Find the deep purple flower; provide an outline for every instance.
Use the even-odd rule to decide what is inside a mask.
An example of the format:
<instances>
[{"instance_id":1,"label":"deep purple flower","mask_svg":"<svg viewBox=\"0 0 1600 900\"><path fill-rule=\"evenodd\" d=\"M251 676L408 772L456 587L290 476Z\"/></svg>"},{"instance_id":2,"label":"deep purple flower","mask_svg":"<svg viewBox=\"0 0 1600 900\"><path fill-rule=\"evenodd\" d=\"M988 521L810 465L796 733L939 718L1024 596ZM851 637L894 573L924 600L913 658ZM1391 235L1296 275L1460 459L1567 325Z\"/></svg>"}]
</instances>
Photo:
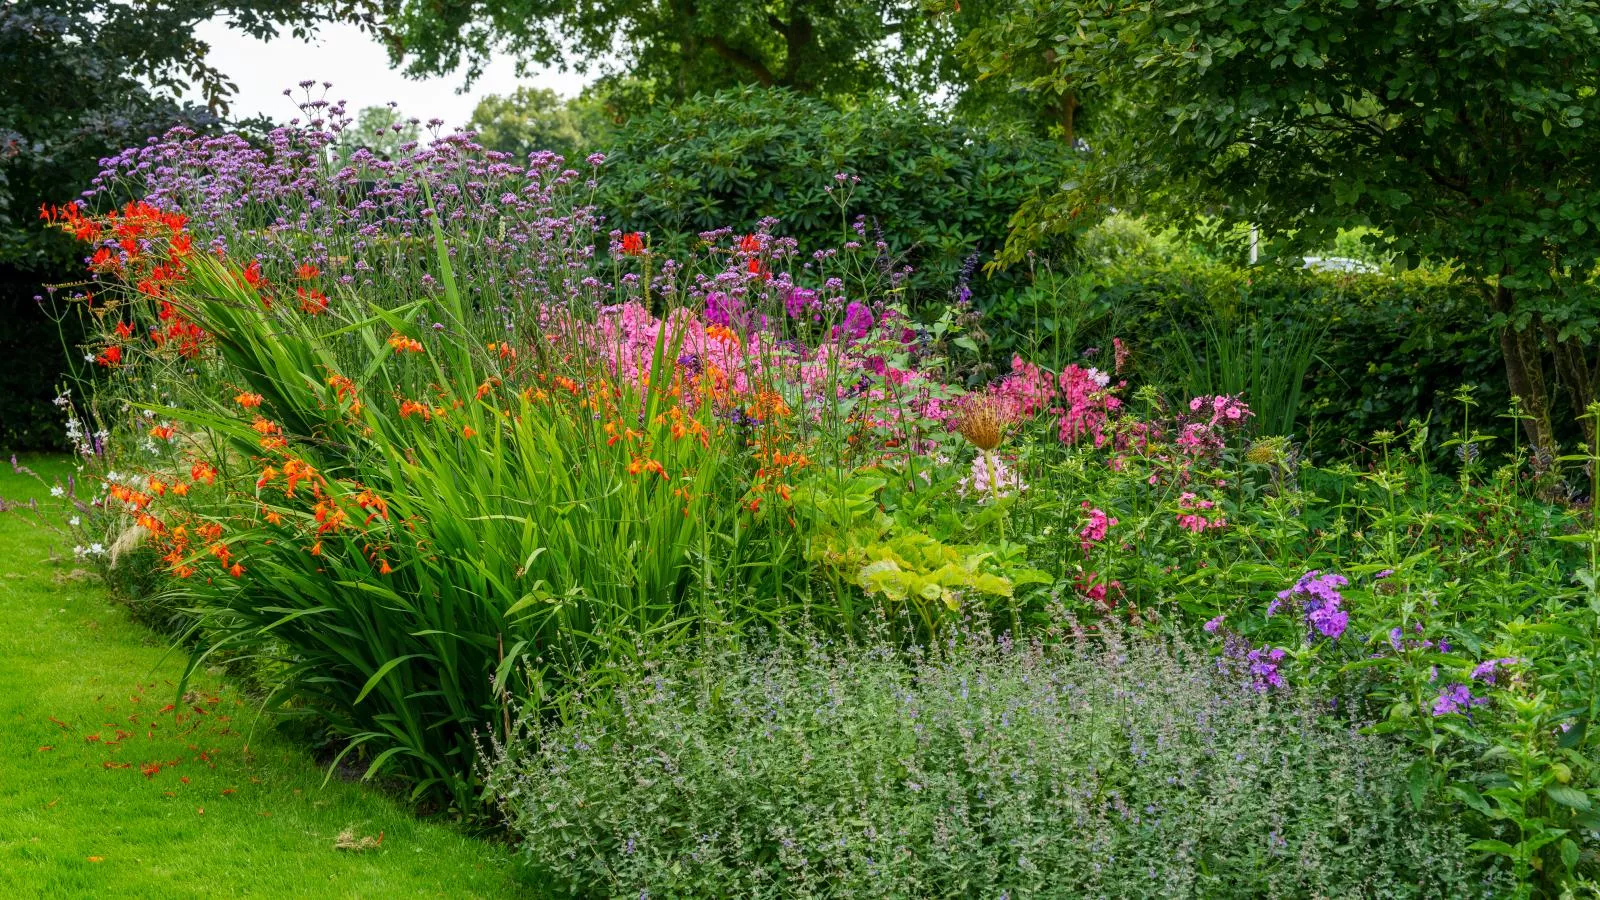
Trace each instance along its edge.
<instances>
[{"instance_id":1,"label":"deep purple flower","mask_svg":"<svg viewBox=\"0 0 1600 900\"><path fill-rule=\"evenodd\" d=\"M1476 666L1471 674L1472 680L1479 680L1489 684L1496 684L1496 667L1501 666L1511 666L1519 663L1520 659L1513 657L1500 658L1487 660Z\"/></svg>"},{"instance_id":2,"label":"deep purple flower","mask_svg":"<svg viewBox=\"0 0 1600 900\"><path fill-rule=\"evenodd\" d=\"M1450 714L1465 714L1471 707L1484 705L1489 701L1485 698L1480 698L1472 695L1467 685L1459 683L1453 683L1441 690L1433 705L1432 712L1435 717Z\"/></svg>"}]
</instances>

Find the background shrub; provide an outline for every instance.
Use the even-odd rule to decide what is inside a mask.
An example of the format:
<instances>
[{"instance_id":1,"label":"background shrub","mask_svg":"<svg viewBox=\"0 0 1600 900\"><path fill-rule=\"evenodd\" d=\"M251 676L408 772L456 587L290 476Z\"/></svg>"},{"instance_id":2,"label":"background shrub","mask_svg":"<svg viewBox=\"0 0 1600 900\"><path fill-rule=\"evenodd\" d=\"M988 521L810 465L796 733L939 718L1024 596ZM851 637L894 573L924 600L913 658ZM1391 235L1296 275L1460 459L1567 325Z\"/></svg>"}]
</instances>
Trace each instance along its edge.
<instances>
[{"instance_id":1,"label":"background shrub","mask_svg":"<svg viewBox=\"0 0 1600 900\"><path fill-rule=\"evenodd\" d=\"M1496 887L1467 875L1455 831L1401 800L1405 760L1386 743L1320 718L1312 696L1272 702L1242 687L1181 645L1117 641L1049 649L967 635L904 659L893 648L813 645L807 650L715 655L699 666L681 657L639 672L570 726L545 729L500 753L488 782L524 840L524 857L548 892L573 896L918 896L1145 895L1157 884L1164 896L1472 896Z\"/></svg>"},{"instance_id":2,"label":"background shrub","mask_svg":"<svg viewBox=\"0 0 1600 900\"><path fill-rule=\"evenodd\" d=\"M781 220L776 232L797 237L807 248L833 247L846 238L845 218L873 216L867 240L886 240L916 268L912 288L925 295L946 296L968 256L978 252L985 260L1004 240L1009 219L1023 199L1060 184L1070 161L1063 144L1010 130L962 123L926 106L868 98L845 108L785 90L748 88L701 95L630 121L615 137L597 201L618 228L646 231L676 253L699 232L727 226L750 231L763 216ZM839 171L860 176L860 184L827 193Z\"/></svg>"}]
</instances>

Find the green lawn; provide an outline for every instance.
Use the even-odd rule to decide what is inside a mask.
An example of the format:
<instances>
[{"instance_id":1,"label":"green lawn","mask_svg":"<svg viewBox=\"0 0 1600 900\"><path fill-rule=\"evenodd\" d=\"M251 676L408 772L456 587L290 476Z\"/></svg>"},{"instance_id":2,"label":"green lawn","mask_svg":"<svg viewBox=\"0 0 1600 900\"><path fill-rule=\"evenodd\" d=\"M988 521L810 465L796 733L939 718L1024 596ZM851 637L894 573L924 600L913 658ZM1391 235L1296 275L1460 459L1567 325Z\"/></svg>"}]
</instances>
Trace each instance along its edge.
<instances>
[{"instance_id":1,"label":"green lawn","mask_svg":"<svg viewBox=\"0 0 1600 900\"><path fill-rule=\"evenodd\" d=\"M306 897L502 896L519 890L508 850L414 818L403 806L369 788L336 780L323 787L324 769L262 723L245 747L255 708L228 683L206 679L176 711L159 712L174 701L182 654L165 655L165 642L112 605L96 579L73 572L71 561L51 562L48 536L15 515L0 515L0 782L0 897L85 897L93 895L148 897L223 896ZM12 500L45 493L0 464L0 495ZM347 829L383 842L364 853L335 849L336 836ZM62 460L34 458L23 462L48 471L65 472Z\"/></svg>"}]
</instances>

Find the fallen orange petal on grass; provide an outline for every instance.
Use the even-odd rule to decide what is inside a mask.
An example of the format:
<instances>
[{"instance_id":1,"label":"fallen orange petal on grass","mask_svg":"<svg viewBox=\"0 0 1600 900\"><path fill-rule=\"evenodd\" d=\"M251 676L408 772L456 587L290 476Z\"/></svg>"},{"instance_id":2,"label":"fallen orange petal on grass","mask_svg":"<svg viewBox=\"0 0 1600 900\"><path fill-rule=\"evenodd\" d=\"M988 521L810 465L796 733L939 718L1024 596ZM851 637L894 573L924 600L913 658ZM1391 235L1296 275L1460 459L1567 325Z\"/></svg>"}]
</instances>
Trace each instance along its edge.
<instances>
[{"instance_id":1,"label":"fallen orange petal on grass","mask_svg":"<svg viewBox=\"0 0 1600 900\"><path fill-rule=\"evenodd\" d=\"M88 856L87 861L94 863L104 862L104 858L99 856Z\"/></svg>"}]
</instances>

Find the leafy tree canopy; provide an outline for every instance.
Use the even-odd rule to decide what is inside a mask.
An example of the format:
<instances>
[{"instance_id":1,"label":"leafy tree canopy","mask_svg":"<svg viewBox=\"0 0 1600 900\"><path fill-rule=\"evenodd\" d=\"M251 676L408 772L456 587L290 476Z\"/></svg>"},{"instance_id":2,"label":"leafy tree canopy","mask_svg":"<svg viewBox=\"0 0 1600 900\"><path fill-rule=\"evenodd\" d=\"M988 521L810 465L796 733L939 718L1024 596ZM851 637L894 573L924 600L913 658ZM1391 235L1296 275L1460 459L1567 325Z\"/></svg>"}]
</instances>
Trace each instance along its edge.
<instances>
[{"instance_id":1,"label":"leafy tree canopy","mask_svg":"<svg viewBox=\"0 0 1600 900\"><path fill-rule=\"evenodd\" d=\"M392 101L389 105L368 106L359 110L351 126L340 132L335 149L341 156L346 158L363 147L382 159L398 159L403 145L419 140L421 123L416 118L404 119Z\"/></svg>"},{"instance_id":2,"label":"leafy tree canopy","mask_svg":"<svg viewBox=\"0 0 1600 900\"><path fill-rule=\"evenodd\" d=\"M478 133L480 143L489 148L523 157L536 150L551 150L571 160L589 150L598 149L609 125L602 101L591 95L565 100L552 90L523 86L508 95L491 94L483 98L474 109L468 127Z\"/></svg>"},{"instance_id":3,"label":"leafy tree canopy","mask_svg":"<svg viewBox=\"0 0 1600 900\"><path fill-rule=\"evenodd\" d=\"M837 95L875 93L887 89L911 92L931 90L954 43L952 0L632 0L602 3L579 0L397 0L391 47L396 60L407 59L412 73L440 73L465 63L474 77L495 54L513 54L519 61L628 75L653 83L662 94L673 98L734 85L778 86Z\"/></svg>"},{"instance_id":4,"label":"leafy tree canopy","mask_svg":"<svg viewBox=\"0 0 1600 900\"><path fill-rule=\"evenodd\" d=\"M1085 220L1088 210L1108 204L1162 208L1182 222L1207 214L1257 224L1288 247L1315 245L1343 226L1373 226L1372 239L1407 258L1448 261L1481 286L1503 330L1509 382L1533 416L1527 431L1542 447L1550 445L1549 415L1538 338L1543 337L1575 407L1594 397L1595 368L1586 359L1600 320L1595 295L1580 284L1600 255L1600 4L1591 0L1300 0L1281 4L1212 0L1022 0L1001 41L974 49L990 69L1030 88L1111 96L1091 175L1025 210L1010 254L1015 258L1032 237Z\"/></svg>"}]
</instances>

